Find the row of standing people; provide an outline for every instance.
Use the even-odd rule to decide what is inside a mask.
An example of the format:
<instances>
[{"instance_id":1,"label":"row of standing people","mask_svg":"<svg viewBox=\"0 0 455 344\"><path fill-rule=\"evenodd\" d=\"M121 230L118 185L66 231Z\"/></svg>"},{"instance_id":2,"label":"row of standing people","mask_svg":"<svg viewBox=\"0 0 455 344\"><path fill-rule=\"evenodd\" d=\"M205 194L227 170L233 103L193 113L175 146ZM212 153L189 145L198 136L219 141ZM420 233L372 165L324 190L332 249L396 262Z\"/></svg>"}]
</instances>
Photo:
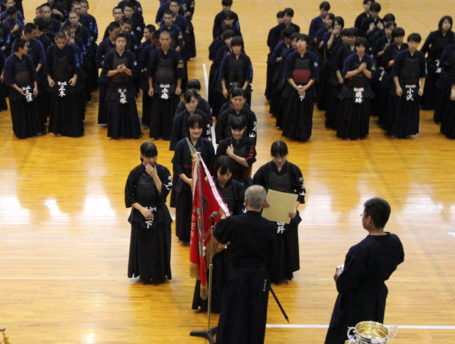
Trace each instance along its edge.
<instances>
[{"instance_id":1,"label":"row of standing people","mask_svg":"<svg viewBox=\"0 0 455 344\"><path fill-rule=\"evenodd\" d=\"M328 13L331 5L324 1L320 7L321 15L314 19L310 26L310 41L305 49L306 59L301 52L301 59L291 59L293 63L285 61L297 48L298 26L292 23L293 12L290 8L278 14L284 20L270 31L268 41L271 51L269 58L268 80L266 94L270 101L270 111L277 119L277 127L283 129L283 136L300 141L306 141L311 135L313 104L317 103L318 108L326 111L326 127L337 130L337 136L343 138L358 139L366 137L369 131L369 119L371 114L379 116L379 122L388 134L394 137L409 137L418 133L419 127L420 97L430 92L426 99L444 94L444 98L436 102L435 122L440 112L450 112L450 86L445 75L445 92L434 92L443 85L430 74L435 64L430 61L441 55L445 48L453 41L452 18L447 16L441 19L438 31L430 33L421 51L414 50L398 58L398 64L394 67L393 62L398 53L407 49L407 44L397 46L393 40L403 40L404 30L396 27L394 15L389 13L382 20L378 15L381 9L380 4L365 1L366 12L357 18L355 28L344 29L344 19ZM357 38L365 38L361 47L365 52L356 58L348 56L357 52L356 43ZM302 110L306 101L308 106L296 117L296 105L300 104ZM420 44L420 35L414 34L408 37ZM453 127L453 115L449 115L445 124ZM299 103L290 101L289 94L300 99ZM309 88L306 92L299 91L294 85ZM437 73L444 73L447 68L442 64ZM315 53L317 60L317 72L315 73L314 55L309 52ZM359 69L365 63L366 73ZM427 87L428 83L435 84L439 87ZM349 114L353 112L361 112L353 117ZM427 68L430 75L426 84ZM430 55L425 62L424 53ZM392 39L392 30L396 38ZM284 75L285 68L289 72ZM444 125L442 131L447 132ZM408 93L403 96L403 90ZM300 96L306 94L305 98Z\"/></svg>"}]
</instances>

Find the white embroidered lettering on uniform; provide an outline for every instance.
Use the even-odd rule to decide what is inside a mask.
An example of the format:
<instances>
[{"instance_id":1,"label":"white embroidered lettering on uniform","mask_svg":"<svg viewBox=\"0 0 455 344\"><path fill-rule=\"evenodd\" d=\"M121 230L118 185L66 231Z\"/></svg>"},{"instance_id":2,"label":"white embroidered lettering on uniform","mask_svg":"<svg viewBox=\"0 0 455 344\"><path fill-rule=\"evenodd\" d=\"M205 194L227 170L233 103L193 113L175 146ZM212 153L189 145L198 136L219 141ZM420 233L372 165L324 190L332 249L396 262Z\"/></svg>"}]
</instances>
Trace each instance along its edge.
<instances>
[{"instance_id":1,"label":"white embroidered lettering on uniform","mask_svg":"<svg viewBox=\"0 0 455 344\"><path fill-rule=\"evenodd\" d=\"M118 92L120 96L120 103L123 104L127 104L126 94L127 90L127 89L118 89Z\"/></svg>"},{"instance_id":2,"label":"white embroidered lettering on uniform","mask_svg":"<svg viewBox=\"0 0 455 344\"><path fill-rule=\"evenodd\" d=\"M283 233L285 229L285 223L279 222L277 222L277 233L279 234L283 234Z\"/></svg>"},{"instance_id":3,"label":"white embroidered lettering on uniform","mask_svg":"<svg viewBox=\"0 0 455 344\"><path fill-rule=\"evenodd\" d=\"M354 88L355 95L355 103L359 103L359 104L363 102L363 96L364 88L362 87L358 88Z\"/></svg>"},{"instance_id":4,"label":"white embroidered lettering on uniform","mask_svg":"<svg viewBox=\"0 0 455 344\"><path fill-rule=\"evenodd\" d=\"M153 225L154 219L148 219L150 220L146 220L145 222L147 225L147 229L148 229ZM155 207L148 207L146 206L145 208L150 210L151 212L155 211L156 213L157 208Z\"/></svg>"},{"instance_id":5,"label":"white embroidered lettering on uniform","mask_svg":"<svg viewBox=\"0 0 455 344\"><path fill-rule=\"evenodd\" d=\"M299 95L300 101L303 101L305 98L305 93Z\"/></svg>"},{"instance_id":6,"label":"white embroidered lettering on uniform","mask_svg":"<svg viewBox=\"0 0 455 344\"><path fill-rule=\"evenodd\" d=\"M436 60L435 63L436 61L436 73L440 74L442 72L442 68L440 66L440 60Z\"/></svg>"},{"instance_id":7,"label":"white embroidered lettering on uniform","mask_svg":"<svg viewBox=\"0 0 455 344\"><path fill-rule=\"evenodd\" d=\"M405 85L406 93L406 101L414 101L414 95L416 87L416 85Z\"/></svg>"},{"instance_id":8,"label":"white embroidered lettering on uniform","mask_svg":"<svg viewBox=\"0 0 455 344\"><path fill-rule=\"evenodd\" d=\"M28 86L26 87L22 87L22 89L25 94L26 101L29 102L33 101L33 94L30 92L31 88L32 87Z\"/></svg>"},{"instance_id":9,"label":"white embroidered lettering on uniform","mask_svg":"<svg viewBox=\"0 0 455 344\"><path fill-rule=\"evenodd\" d=\"M383 68L382 70L379 77L379 81L382 81L383 77L385 73L385 71Z\"/></svg>"},{"instance_id":10,"label":"white embroidered lettering on uniform","mask_svg":"<svg viewBox=\"0 0 455 344\"><path fill-rule=\"evenodd\" d=\"M169 99L169 92L170 84L162 84L160 85L161 91L161 98L164 99Z\"/></svg>"},{"instance_id":11,"label":"white embroidered lettering on uniform","mask_svg":"<svg viewBox=\"0 0 455 344\"><path fill-rule=\"evenodd\" d=\"M59 93L59 97L64 97L66 96L65 91L66 93L66 87L67 83L65 82L58 82L59 90L58 88Z\"/></svg>"}]
</instances>

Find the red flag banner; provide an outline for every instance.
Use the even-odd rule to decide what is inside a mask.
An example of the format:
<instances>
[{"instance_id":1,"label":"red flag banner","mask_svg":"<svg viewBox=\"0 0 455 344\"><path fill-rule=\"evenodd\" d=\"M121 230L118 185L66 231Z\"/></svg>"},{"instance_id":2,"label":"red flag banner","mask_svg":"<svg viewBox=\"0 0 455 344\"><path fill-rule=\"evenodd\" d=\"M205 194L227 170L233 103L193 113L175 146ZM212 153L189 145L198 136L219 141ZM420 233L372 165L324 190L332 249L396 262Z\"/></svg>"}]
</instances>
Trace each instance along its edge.
<instances>
[{"instance_id":1,"label":"red flag banner","mask_svg":"<svg viewBox=\"0 0 455 344\"><path fill-rule=\"evenodd\" d=\"M201 280L201 298L207 299L207 280L206 271L210 258L213 253L209 251L211 238L211 221L210 216L214 211L219 214L224 213L229 217L229 211L218 192L216 186L208 169L199 153L195 153L193 163L193 201L191 231L190 256L190 276ZM218 243L214 237L213 247L218 248ZM215 220L215 224L222 218L219 215Z\"/></svg>"}]
</instances>

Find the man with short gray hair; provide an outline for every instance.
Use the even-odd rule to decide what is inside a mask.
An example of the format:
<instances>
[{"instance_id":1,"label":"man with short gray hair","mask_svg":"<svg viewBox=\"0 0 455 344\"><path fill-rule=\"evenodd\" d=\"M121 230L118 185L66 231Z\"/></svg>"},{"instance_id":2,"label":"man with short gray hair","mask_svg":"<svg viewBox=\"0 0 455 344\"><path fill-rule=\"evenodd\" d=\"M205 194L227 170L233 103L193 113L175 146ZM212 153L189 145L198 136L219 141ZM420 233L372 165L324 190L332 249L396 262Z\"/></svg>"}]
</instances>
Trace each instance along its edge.
<instances>
[{"instance_id":1,"label":"man with short gray hair","mask_svg":"<svg viewBox=\"0 0 455 344\"><path fill-rule=\"evenodd\" d=\"M245 205L247 212L241 215L231 216L218 222L214 234L217 240L222 243L230 243L229 247L230 265L227 279L224 290L218 327L217 340L218 344L264 343L267 315L267 311L270 280L266 265L267 261L271 259L274 253L275 242L277 234L275 224L262 217L261 213L266 197L266 191L262 186L254 185L248 188L245 193Z\"/></svg>"}]
</instances>

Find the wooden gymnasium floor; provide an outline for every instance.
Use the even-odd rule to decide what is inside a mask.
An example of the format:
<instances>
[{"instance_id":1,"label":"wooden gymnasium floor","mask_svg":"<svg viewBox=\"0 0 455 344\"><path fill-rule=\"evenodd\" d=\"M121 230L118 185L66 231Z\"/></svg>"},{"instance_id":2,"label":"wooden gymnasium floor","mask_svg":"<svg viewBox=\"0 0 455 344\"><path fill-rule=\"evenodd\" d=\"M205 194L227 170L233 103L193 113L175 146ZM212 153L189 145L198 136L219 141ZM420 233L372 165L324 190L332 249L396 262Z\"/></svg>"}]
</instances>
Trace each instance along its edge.
<instances>
[{"instance_id":1,"label":"wooden gymnasium floor","mask_svg":"<svg viewBox=\"0 0 455 344\"><path fill-rule=\"evenodd\" d=\"M126 277L130 231L123 199L124 184L129 171L139 163L139 146L148 137L148 130L140 140L110 140L105 129L96 124L97 95L88 109L85 136L77 139L51 135L23 140L13 137L9 112L0 113L0 328L5 326L13 344L50 343L202 343L202 339L188 337L189 331L206 327L206 314L196 314L191 310L194 282L189 276L188 250L173 237L172 266L174 280L161 286L146 286ZM393 140L385 136L372 118L369 137L361 141L344 141L336 138L334 132L323 128L323 113L315 110L312 140L303 144L287 141L290 149L289 159L302 169L308 193L305 204L300 207L303 220L300 227L301 269L289 284L274 287L295 328L276 326L286 324L275 302L270 298L266 343L323 343L336 296L333 277L335 266L341 264L348 249L366 235L359 218L364 201L373 196L383 197L391 203L393 212L387 228L401 237L405 248L406 260L388 282L390 293L387 303L386 324L402 324L394 343L455 343L455 273L453 268L455 235L455 142L445 139L432 121L432 113L423 111L421 117L421 133L411 140ZM298 1L236 0L233 8L239 15L247 49L254 65L254 94L252 107L258 118L258 158L255 169L268 161L270 144L280 137L263 96L265 84L266 39L268 31L275 23L275 12L289 5L297 12L293 20L306 32L311 19L318 15L319 0ZM443 15L455 13L455 1L406 1L381 1L382 13L393 12L406 33L419 32L425 37ZM204 81L203 64L210 66L207 57L213 19L221 8L219 0L197 0L195 21L198 55L189 65L189 75ZM332 1L333 12L344 17L348 27L362 10L361 0ZM111 20L111 9L118 1L92 1L90 13L96 15L101 33ZM160 163L170 168L172 153L168 151L168 142L158 141ZM158 0L143 1L146 23L154 21ZM25 17L31 19L40 0L26 0ZM214 314L212 324L216 324L218 317Z\"/></svg>"}]
</instances>

